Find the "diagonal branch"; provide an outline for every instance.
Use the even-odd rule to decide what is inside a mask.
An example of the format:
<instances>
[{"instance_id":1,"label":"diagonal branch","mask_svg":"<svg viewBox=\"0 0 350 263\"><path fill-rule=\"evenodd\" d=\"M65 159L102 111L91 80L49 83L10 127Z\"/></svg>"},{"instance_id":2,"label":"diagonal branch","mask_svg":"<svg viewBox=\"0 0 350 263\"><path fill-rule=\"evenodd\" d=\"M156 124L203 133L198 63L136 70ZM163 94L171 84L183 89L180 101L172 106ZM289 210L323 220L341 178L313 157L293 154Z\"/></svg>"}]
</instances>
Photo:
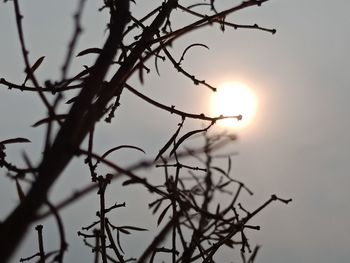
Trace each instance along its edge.
<instances>
[{"instance_id":1,"label":"diagonal branch","mask_svg":"<svg viewBox=\"0 0 350 263\"><path fill-rule=\"evenodd\" d=\"M79 137L76 135L80 133L81 121L85 115L98 91L102 82L122 40L124 29L129 20L129 0L123 1L118 1L118 10L115 19L119 21L111 26L109 36L106 41L102 51L84 84L84 88L81 91L76 101L73 105L52 146L48 150L43 159L40 166L38 179L33 185L24 201L19 204L0 226L0 257L3 262L7 261L18 245L32 221L37 211L46 199L47 194L51 186L60 175L75 154L74 150L78 148L87 133ZM94 123L96 119L90 121Z\"/></svg>"},{"instance_id":2,"label":"diagonal branch","mask_svg":"<svg viewBox=\"0 0 350 263\"><path fill-rule=\"evenodd\" d=\"M172 107L167 106L156 101L139 92L128 84L125 84L125 87L131 92L135 95L149 103L157 107L167 111L171 113L171 114L175 114L181 116L181 117L185 117L193 119L198 119L208 121L215 122L219 120L230 118L234 118L238 120L239 120L243 119L241 115L226 116L210 117L203 114L204 113L198 114L190 113L182 111L175 109L175 106L170 106Z\"/></svg>"}]
</instances>

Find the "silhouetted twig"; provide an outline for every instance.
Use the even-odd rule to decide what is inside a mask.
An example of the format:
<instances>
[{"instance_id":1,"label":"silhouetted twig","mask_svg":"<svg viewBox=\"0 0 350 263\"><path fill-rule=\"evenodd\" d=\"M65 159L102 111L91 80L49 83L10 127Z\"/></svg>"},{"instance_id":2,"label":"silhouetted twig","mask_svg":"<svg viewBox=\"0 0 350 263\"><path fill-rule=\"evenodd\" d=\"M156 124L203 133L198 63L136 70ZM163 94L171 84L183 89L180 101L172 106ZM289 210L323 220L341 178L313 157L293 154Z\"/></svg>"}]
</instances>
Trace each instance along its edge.
<instances>
[{"instance_id":1,"label":"silhouetted twig","mask_svg":"<svg viewBox=\"0 0 350 263\"><path fill-rule=\"evenodd\" d=\"M175 105L168 106L145 95L130 84L137 77L142 85L146 84L145 73L159 73L158 60L169 61L177 73L186 77L195 85L201 84L215 92L216 88L204 80L198 78L185 68L183 62L188 59L187 52L194 47L209 47L196 41L177 53L172 44L185 35L215 23L224 31L228 27L236 29L254 29L274 34L277 30L262 27L257 24L238 24L227 21L229 15L249 7L260 6L269 0L247 0L220 11L218 2L201 0L187 6L181 5L179 0L166 0L148 13L139 15L129 5L136 2L128 0L104 0L100 11L108 12L107 34L103 47L83 47L76 57L97 56L96 61L90 65L84 65L69 78L68 73L82 29L82 13L87 0L79 0L74 16L74 31L67 48L61 71L61 80L47 80L40 86L35 73L44 62L45 56L41 55L32 65L29 60L22 25L22 18L18 0L14 1L17 30L25 66L25 79L23 83L0 78L0 85L6 88L39 95L47 111L39 120L33 121L33 127L44 126L46 130L41 158L37 164L25 155L25 168L12 164L6 155L7 144L30 142L25 138L19 137L0 141L0 168L4 168L8 177L14 181L20 201L17 206L0 225L0 260L6 262L16 249L31 224L52 214L57 225L60 244L58 250L45 252L41 224L36 227L38 234L39 252L20 261L27 261L38 257L40 262L51 260L62 263L68 245L60 210L96 190L100 199L96 214L97 218L77 232L86 246L92 249L94 262L128 262L137 260L126 251L124 236L147 230L146 226L119 225L108 218L115 210L126 206L126 202L108 204L108 188L111 182L123 178L120 188L136 184L146 189L153 198L148 207L160 229L147 232L152 237L138 258L138 262L153 262L161 256L173 263L181 262L186 263L197 261L211 262L220 248L225 245L234 249L239 245L243 263L251 263L255 260L259 247L252 249L249 240L249 231L258 231L261 226L247 223L274 201L291 202L274 195L253 211L240 200L243 190L252 196L253 192L240 181L231 176L231 153L216 152L238 138L233 134L210 134L217 121L228 118L240 120L243 116L208 116L203 113L187 112L176 109ZM131 149L146 154L142 148L128 144L112 145L102 154L96 152L97 124L103 117L107 123L115 121L115 113L119 108L122 93L125 89L148 104L167 112L180 119L168 140L163 144L155 158L142 159L127 167L108 159L110 154L123 149ZM72 193L57 204L52 204L48 201L51 188L75 156L83 156L91 177L91 183ZM163 180L156 181L141 174L143 169L161 168L157 172L164 171ZM181 14L189 16L196 21L179 26L172 22ZM207 125L187 130L187 119L203 121ZM204 144L197 148L189 148L187 143L192 139L203 137ZM226 169L215 162L223 156L229 160ZM66 106L71 107L66 112L60 103L67 94ZM100 166L110 168L111 172L100 175ZM156 68L148 67L149 60L154 58ZM216 196L225 196L225 203L218 202ZM38 212L45 203L49 207L43 212ZM24 182L29 185L28 192L22 189ZM26 177L28 173L33 177Z\"/></svg>"}]
</instances>

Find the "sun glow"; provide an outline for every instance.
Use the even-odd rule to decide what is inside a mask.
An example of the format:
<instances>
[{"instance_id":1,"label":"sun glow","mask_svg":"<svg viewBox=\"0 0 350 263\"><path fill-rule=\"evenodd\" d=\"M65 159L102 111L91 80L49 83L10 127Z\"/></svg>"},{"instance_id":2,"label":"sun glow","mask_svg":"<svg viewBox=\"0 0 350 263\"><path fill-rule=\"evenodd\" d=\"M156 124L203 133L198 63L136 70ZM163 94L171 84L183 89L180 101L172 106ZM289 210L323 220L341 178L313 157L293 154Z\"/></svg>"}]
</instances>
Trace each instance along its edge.
<instances>
[{"instance_id":1,"label":"sun glow","mask_svg":"<svg viewBox=\"0 0 350 263\"><path fill-rule=\"evenodd\" d=\"M228 82L230 83L225 83L219 86L217 90L213 95L211 105L211 110L214 115L217 116L221 115L226 116L233 116L242 115L242 120L238 120L234 118L226 119L218 121L218 124L224 126L228 128L239 128L246 127L252 120L256 112L257 104L256 97L252 90L247 86L242 83L238 82Z\"/></svg>"}]
</instances>

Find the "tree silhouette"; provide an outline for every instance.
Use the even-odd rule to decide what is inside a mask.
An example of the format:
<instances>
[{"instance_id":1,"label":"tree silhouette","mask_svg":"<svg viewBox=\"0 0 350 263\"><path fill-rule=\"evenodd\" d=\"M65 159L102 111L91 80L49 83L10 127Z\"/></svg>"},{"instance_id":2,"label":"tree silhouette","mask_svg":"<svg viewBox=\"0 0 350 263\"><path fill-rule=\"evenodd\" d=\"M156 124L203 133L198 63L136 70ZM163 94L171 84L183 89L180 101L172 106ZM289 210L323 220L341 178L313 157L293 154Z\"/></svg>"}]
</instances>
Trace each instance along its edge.
<instances>
[{"instance_id":1,"label":"tree silhouette","mask_svg":"<svg viewBox=\"0 0 350 263\"><path fill-rule=\"evenodd\" d=\"M59 80L48 80L41 84L35 73L45 59L44 55L31 64L29 59L23 27L23 21L18 0L14 0L6 4L13 4L26 75L24 82L19 84L1 77L0 84L10 89L31 92L39 96L46 109L47 117L36 122L34 126L46 126L42 160L34 166L28 156L24 156L26 167L21 168L7 160L6 149L10 144L31 142L25 137L0 140L0 165L14 183L20 199L19 203L0 225L0 257L2 262L8 261L31 225L48 216L54 217L59 229L60 247L55 251L47 252L43 243L43 226L39 224L34 228L38 231L39 252L20 261L28 261L37 257L41 263L47 260L63 261L68 242L65 237L64 223L60 216L61 209L93 191L98 193L100 205L97 220L77 233L95 253L95 263L101 258L102 262L153 261L161 254L168 255L167 259L172 262L213 262L213 257L223 245L233 248L239 245L243 262L253 262L259 247L251 250L245 233L247 229L259 230L259 226L248 225L248 221L273 201L290 202L274 195L253 211L248 211L237 201L242 190L252 193L243 183L230 177L231 157L227 155L228 169L219 167L215 163L217 150L236 138L229 134L209 135L208 131L219 119L230 118L240 119L242 116L209 116L183 111L161 103L142 93L130 84L130 79L136 75L145 86L144 74L155 71L159 73L159 61L169 61L177 73L187 78L195 85L200 85L215 91L215 87L183 68L181 64L190 48L207 46L196 42L186 48L178 60L172 50L172 44L182 37L209 25L217 24L223 32L226 28L263 30L274 34L276 30L261 27L256 24L248 25L235 24L227 21L230 14L255 6L260 6L269 0L249 0L220 11L215 7L215 1L188 1L168 0L161 3L152 11L137 18L131 11L130 5L138 5L136 1L122 0L104 0L99 11L108 12L110 20L107 26L107 37L102 48L91 47L79 52L77 56L97 55L96 62L71 76L69 68L75 55L76 46L82 31L81 19L86 1L80 0L74 18L74 33L69 43ZM178 128L160 150L155 158L151 156L125 168L107 158L109 154L124 148L143 151L140 147L129 145L113 147L101 155L94 151L94 130L102 119L106 122L119 121L114 118L124 89L161 110L179 116ZM116 226L108 216L111 211L124 207L125 203L107 204L106 197L108 187L113 180L120 177L124 178L123 187L138 184L146 188L155 199L149 206L156 218L159 229L141 255L126 255L120 241L122 235L148 230L141 226ZM91 177L91 184L56 204L50 202L49 192L72 159L83 155ZM164 176L161 186L137 175L137 171L153 167L163 169ZM208 124L203 128L184 132L183 125L187 119L195 119ZM172 21L184 15L191 16L195 21L178 28L173 28ZM62 113L62 101L72 89L77 91L77 96L69 99L70 109ZM204 146L196 148L186 146L188 139L199 136L203 138ZM224 208L213 197L218 194L230 195L231 201ZM96 169L102 165L111 168L114 172L100 175ZM151 70L146 63L155 61L155 68ZM28 191L22 191L22 184L28 184ZM251 252L246 259L245 249ZM190 165L186 160L191 157Z\"/></svg>"}]
</instances>

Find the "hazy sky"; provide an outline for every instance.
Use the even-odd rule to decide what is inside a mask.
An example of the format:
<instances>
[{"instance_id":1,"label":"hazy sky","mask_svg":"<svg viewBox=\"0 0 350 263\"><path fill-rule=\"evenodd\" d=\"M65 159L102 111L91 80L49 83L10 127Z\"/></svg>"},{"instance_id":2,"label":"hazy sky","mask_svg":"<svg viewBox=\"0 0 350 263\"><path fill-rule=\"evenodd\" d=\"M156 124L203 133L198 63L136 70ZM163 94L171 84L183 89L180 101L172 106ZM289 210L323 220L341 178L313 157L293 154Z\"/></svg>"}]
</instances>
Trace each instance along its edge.
<instances>
[{"instance_id":1,"label":"hazy sky","mask_svg":"<svg viewBox=\"0 0 350 263\"><path fill-rule=\"evenodd\" d=\"M277 262L291 263L300 262L316 263L338 262L350 262L350 204L349 179L350 163L349 84L350 55L348 51L350 44L350 1L344 0L323 1L317 0L272 0L258 8L253 8L232 16L229 20L238 23L255 23L278 30L275 35L260 31L227 29L224 34L215 27L211 27L186 37L183 41L175 44L174 48L182 48L191 43L199 41L209 46L211 50L197 49L190 52L183 66L193 70L196 75L216 85L228 80L245 82L256 92L258 99L258 111L252 124L238 132L239 140L232 149L240 153L234 160L234 175L241 179L254 190L255 194L248 203L253 207L267 199L273 192L284 198L293 198L293 203L287 206L276 202L253 221L263 227L261 231L251 235L251 242L263 245L258 261L262 263ZM60 67L72 29L72 14L77 1L35 1L21 3L25 24L24 28L32 62L45 54L45 61L37 73L41 80L56 79L60 76ZM157 110L124 91L118 116L112 126L102 125L96 148L107 149L110 145L131 144L144 148L151 158L160 149L175 129L179 119ZM8 91L5 86L0 86L0 117L1 121L0 140L18 136L31 138L34 146L24 146L34 162L40 159L42 130L29 127L45 114L37 96L16 91ZM192 86L190 82L177 74L168 64L161 67L161 80L154 75L146 77L144 86L139 89L158 100L188 111L208 112L210 93L205 87ZM12 1L0 4L0 76L20 84L24 79L23 66L14 20ZM97 1L89 1L83 20L85 32L79 44L80 49L101 46L104 36L105 17L95 11L101 4ZM79 212L97 200L93 197L64 211L63 215L70 223L71 230L68 236L76 239L76 232L80 226L93 220L94 211ZM60 179L54 194L58 200L60 191L72 192L67 184L79 186L87 184L88 180L83 171L77 169L74 162L67 171L67 178ZM17 201L15 189L4 176L0 176L1 219ZM73 262L84 251L88 261L89 251L79 240L70 244L68 257ZM35 243L32 238L25 242L17 257L27 256L34 251ZM20 160L22 146L8 147L8 153L12 160ZM143 197L143 191L135 191L130 207ZM78 70L81 65L90 61L83 59L77 59L71 71ZM142 9L147 7L147 0L137 1ZM133 158L138 159L143 155L133 154ZM229 262L228 255L221 262ZM81 219L89 216L87 222Z\"/></svg>"}]
</instances>

